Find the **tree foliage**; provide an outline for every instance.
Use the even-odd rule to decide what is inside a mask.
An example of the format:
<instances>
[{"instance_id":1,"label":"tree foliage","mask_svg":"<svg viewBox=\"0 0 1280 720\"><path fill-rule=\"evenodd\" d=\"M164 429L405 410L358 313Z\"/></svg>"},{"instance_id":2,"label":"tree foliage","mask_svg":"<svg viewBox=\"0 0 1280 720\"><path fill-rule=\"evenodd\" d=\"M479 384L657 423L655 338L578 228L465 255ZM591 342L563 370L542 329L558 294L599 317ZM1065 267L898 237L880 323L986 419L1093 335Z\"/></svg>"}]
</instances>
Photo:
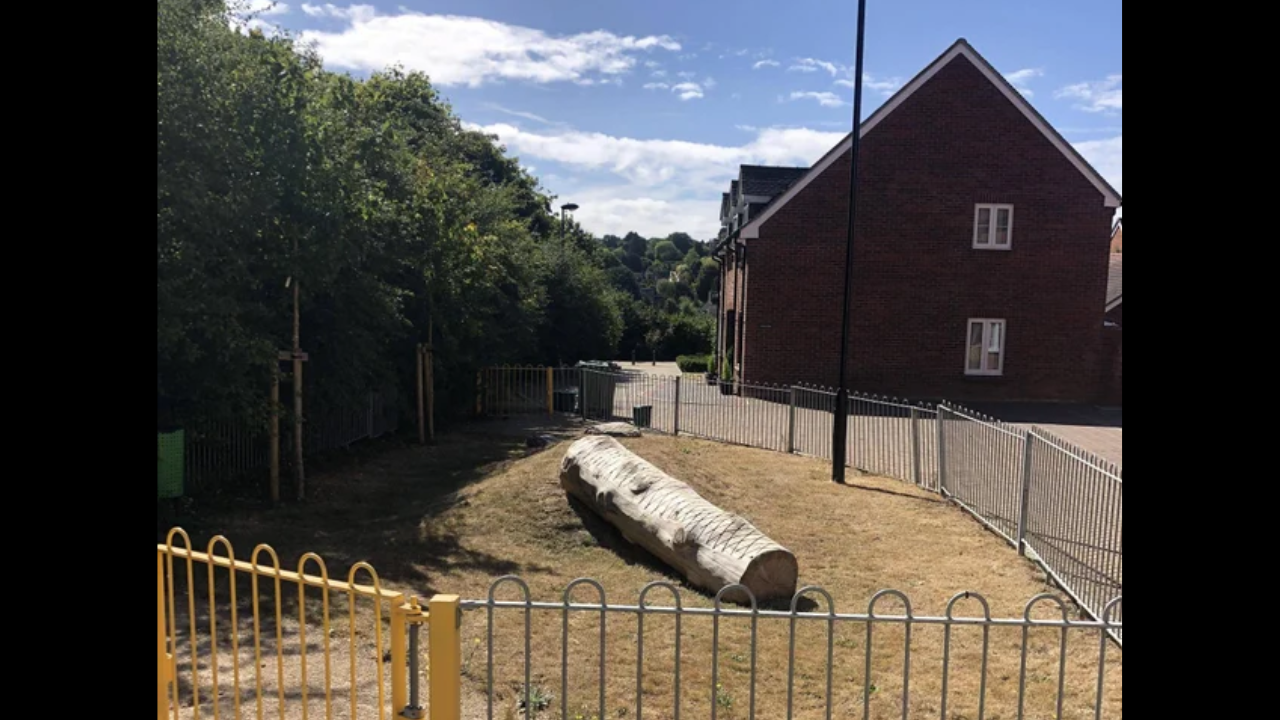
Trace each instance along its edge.
<instances>
[{"instance_id":1,"label":"tree foliage","mask_svg":"<svg viewBox=\"0 0 1280 720\"><path fill-rule=\"evenodd\" d=\"M604 267L602 246L571 221L562 229L538 183L489 136L465 129L424 75L391 69L361 80L324 71L316 57L287 37L233 30L220 0L159 0L157 83L157 403L179 422L201 417L262 417L277 352L291 344L292 283L300 283L301 341L310 358L306 375L309 409L342 404L372 389L408 383L417 342L433 343L443 412L470 403L475 369L489 363L572 361L612 355L624 330L620 293ZM629 267L626 253L615 261Z\"/></svg>"}]
</instances>

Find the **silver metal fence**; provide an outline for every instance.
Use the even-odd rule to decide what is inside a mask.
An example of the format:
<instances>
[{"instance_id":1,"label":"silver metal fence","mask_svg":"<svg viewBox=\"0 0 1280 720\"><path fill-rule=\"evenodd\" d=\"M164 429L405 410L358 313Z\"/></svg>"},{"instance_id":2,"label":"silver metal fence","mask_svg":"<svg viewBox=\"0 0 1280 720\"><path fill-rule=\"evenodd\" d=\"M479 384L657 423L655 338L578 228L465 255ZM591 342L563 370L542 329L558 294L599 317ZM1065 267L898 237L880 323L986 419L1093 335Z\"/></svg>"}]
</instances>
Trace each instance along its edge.
<instances>
[{"instance_id":1,"label":"silver metal fence","mask_svg":"<svg viewBox=\"0 0 1280 720\"><path fill-rule=\"evenodd\" d=\"M850 393L847 451L846 464L866 473L903 480L937 491L938 485L935 420L938 412L932 405L900 399Z\"/></svg>"},{"instance_id":2,"label":"silver metal fence","mask_svg":"<svg viewBox=\"0 0 1280 720\"><path fill-rule=\"evenodd\" d=\"M1027 552L1094 618L1100 618L1105 603L1120 592L1122 572L1121 531L1122 489L1120 468L1036 428L1019 427L960 407L850 393L846 464L863 472L905 481L948 497L1020 550ZM587 369L557 369L557 382L579 394L567 402L587 420L627 420L657 432L691 435L717 441L830 459L832 424L837 400L835 389L803 386L775 386L709 381L702 375L669 376ZM514 412L537 405L520 399L546 395L546 369L496 368L492 370L493 406ZM548 411L545 398L539 411Z\"/></svg>"},{"instance_id":3,"label":"silver metal fence","mask_svg":"<svg viewBox=\"0 0 1280 720\"><path fill-rule=\"evenodd\" d=\"M993 617L988 601L976 592L960 592L949 600L942 615L917 615L906 593L883 589L871 597L865 612L839 613L831 595L818 585L801 588L785 608L761 608L743 585L726 586L710 602L698 593L685 595L670 581L645 584L634 603L610 603L602 584L586 577L569 583L558 602L534 602L528 583L514 575L494 580L485 599L463 600L463 633L485 647L483 671L466 661L463 673L484 686L484 717L606 718L619 717L707 718L880 717L1120 717L1121 651L1108 652L1108 635L1119 634L1119 596L1104 606L1101 620L1074 619L1062 598L1045 592L1027 601L1019 617ZM745 607L728 607L722 599L727 591L744 590L749 600ZM519 594L515 600L499 599L500 591ZM482 619L466 614L482 610ZM655 604L658 595L670 604ZM590 601L574 600L589 593Z\"/></svg>"},{"instance_id":4,"label":"silver metal fence","mask_svg":"<svg viewBox=\"0 0 1280 720\"><path fill-rule=\"evenodd\" d=\"M187 485L193 488L207 487L219 481L265 470L269 465L269 436L266 426L240 421L210 421L192 425L185 433L184 461ZM346 447L363 440L375 438L394 431L398 428L399 412L392 392L372 392L357 406L328 411L323 409L307 416L304 426L304 452L308 455ZM282 420L281 445L286 449L291 444L289 424ZM292 456L286 451L282 451L282 460Z\"/></svg>"},{"instance_id":5,"label":"silver metal fence","mask_svg":"<svg viewBox=\"0 0 1280 720\"><path fill-rule=\"evenodd\" d=\"M944 473L941 485L941 492L969 511L989 528L1018 546L1023 481L1025 473L1024 452L1027 431L1017 429L993 419L944 405L939 407L936 426L940 446L944 448Z\"/></svg>"},{"instance_id":6,"label":"silver metal fence","mask_svg":"<svg viewBox=\"0 0 1280 720\"><path fill-rule=\"evenodd\" d=\"M1120 470L1114 465L1037 429L1033 429L1026 435L1029 451L1023 544L1069 594L1091 614L1097 617L1109 598L1120 593L1122 582L1122 482Z\"/></svg>"}]
</instances>

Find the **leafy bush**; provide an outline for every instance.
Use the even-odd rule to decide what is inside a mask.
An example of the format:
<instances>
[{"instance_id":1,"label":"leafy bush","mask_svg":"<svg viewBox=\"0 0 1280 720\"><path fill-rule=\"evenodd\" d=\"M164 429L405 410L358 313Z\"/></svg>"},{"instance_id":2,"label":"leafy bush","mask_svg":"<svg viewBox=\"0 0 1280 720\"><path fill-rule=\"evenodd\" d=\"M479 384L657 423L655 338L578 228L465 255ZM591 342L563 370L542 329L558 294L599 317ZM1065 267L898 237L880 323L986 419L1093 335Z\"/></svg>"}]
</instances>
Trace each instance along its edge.
<instances>
[{"instance_id":1,"label":"leafy bush","mask_svg":"<svg viewBox=\"0 0 1280 720\"><path fill-rule=\"evenodd\" d=\"M676 362L682 373L705 373L709 371L713 358L709 355L681 355L677 357Z\"/></svg>"}]
</instances>

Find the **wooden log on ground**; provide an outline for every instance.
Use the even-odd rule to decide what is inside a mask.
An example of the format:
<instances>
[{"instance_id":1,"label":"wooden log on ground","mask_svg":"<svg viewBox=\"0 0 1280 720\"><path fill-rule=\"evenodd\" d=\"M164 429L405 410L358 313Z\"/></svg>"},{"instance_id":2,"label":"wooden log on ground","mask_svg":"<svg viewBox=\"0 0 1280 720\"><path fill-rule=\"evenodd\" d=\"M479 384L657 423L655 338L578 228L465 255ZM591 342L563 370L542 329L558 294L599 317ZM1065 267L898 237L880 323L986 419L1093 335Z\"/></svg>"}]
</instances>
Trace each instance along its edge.
<instances>
[{"instance_id":1,"label":"wooden log on ground","mask_svg":"<svg viewBox=\"0 0 1280 720\"><path fill-rule=\"evenodd\" d=\"M570 445L561 463L560 482L567 493L578 499L616 528L631 542L642 547L682 574L690 583L712 594L736 582L746 587L761 601L792 597L797 587L798 565L792 553L762 533L747 520L711 504L688 485L672 477L628 450L611 436L593 435L582 437ZM740 604L748 602L744 593L736 590L725 593L724 599Z\"/></svg>"}]
</instances>

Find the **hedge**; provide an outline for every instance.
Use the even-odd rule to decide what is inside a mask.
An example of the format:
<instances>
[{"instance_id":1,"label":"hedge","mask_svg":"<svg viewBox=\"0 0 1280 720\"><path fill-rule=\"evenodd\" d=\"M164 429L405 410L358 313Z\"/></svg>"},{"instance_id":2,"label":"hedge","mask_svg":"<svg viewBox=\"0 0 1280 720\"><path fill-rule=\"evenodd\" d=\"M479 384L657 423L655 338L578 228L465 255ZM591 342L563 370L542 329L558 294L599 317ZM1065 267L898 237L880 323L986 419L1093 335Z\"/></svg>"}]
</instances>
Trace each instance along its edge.
<instances>
[{"instance_id":1,"label":"hedge","mask_svg":"<svg viewBox=\"0 0 1280 720\"><path fill-rule=\"evenodd\" d=\"M682 373L704 373L709 371L712 361L711 355L681 355L676 358L676 362Z\"/></svg>"}]
</instances>

